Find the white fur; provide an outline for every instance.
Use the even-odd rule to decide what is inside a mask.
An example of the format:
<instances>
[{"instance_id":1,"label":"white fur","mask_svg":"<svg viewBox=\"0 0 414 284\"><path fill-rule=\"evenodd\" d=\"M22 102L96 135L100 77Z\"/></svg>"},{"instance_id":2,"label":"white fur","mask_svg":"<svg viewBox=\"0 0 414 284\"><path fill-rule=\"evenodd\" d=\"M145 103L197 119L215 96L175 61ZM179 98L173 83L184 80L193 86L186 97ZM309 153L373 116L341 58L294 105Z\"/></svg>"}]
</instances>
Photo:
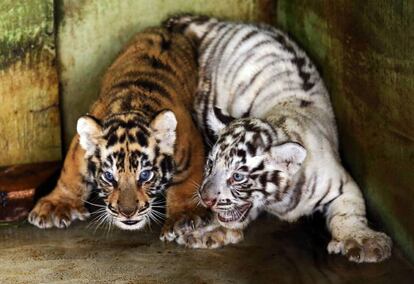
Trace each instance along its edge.
<instances>
[{"instance_id":1,"label":"white fur","mask_svg":"<svg viewBox=\"0 0 414 284\"><path fill-rule=\"evenodd\" d=\"M174 146L176 139L176 132L177 122L175 114L171 111L167 110L160 113L156 117L151 123L151 127L154 132L154 136L159 142L159 146L164 152L169 154L173 154L174 150Z\"/></svg>"},{"instance_id":2,"label":"white fur","mask_svg":"<svg viewBox=\"0 0 414 284\"><path fill-rule=\"evenodd\" d=\"M96 121L91 118L87 116L83 116L78 119L77 124L77 131L79 135L80 139L80 144L82 148L86 151L86 155L92 155L94 152L98 143L98 139L102 134L102 129L100 125Z\"/></svg>"},{"instance_id":3,"label":"white fur","mask_svg":"<svg viewBox=\"0 0 414 284\"><path fill-rule=\"evenodd\" d=\"M284 196L282 202L271 196L264 202L258 201L257 197L250 217L242 224L221 224L230 228L242 228L264 210L278 216L283 220L294 221L302 216L311 214L318 210L324 211L329 229L335 242L330 245L330 252L347 253L345 246L348 240L355 240L362 249L367 249L362 242L362 237L377 240L377 246L385 252L378 258L365 257L370 253L361 253L360 258L352 261L379 261L390 256L390 250L383 249L386 246L391 247L391 240L384 234L375 232L368 227L365 215L365 204L360 190L349 174L342 167L338 152L338 141L334 116L327 90L315 67L304 52L282 32L273 28L259 28L255 26L232 23L226 23L226 27L219 30L221 23L215 21L191 24L186 31L188 35L196 35L200 38L208 31L200 45L200 78L199 89L208 99L197 99L195 106L200 127L205 130L211 129L218 137L226 127L214 113L214 107L221 109L223 114L238 118L248 113L249 117L257 118L272 125L276 132L273 136L275 144L287 143L277 147L272 147L270 156L276 169L281 166L286 173L283 177L291 190L300 190L300 199L293 209L287 208L292 204L291 195ZM219 164L219 156L215 171L220 172L214 179L211 194L216 195L217 199L231 198L228 191L226 182L234 170ZM256 31L256 35L243 42L239 42L244 36ZM207 126L204 122L204 110L207 104ZM223 143L229 143L232 138L227 136ZM307 89L306 83L312 86ZM266 56L268 60L260 60Z\"/></svg>"}]
</instances>

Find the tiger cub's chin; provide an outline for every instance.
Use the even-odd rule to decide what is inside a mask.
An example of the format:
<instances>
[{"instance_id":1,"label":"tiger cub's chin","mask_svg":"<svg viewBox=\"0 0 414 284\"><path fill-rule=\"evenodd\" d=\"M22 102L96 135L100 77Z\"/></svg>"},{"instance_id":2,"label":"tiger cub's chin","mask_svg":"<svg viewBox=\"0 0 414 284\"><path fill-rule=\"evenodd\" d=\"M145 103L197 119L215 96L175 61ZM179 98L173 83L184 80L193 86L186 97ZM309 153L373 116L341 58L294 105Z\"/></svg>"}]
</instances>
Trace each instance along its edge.
<instances>
[{"instance_id":1,"label":"tiger cub's chin","mask_svg":"<svg viewBox=\"0 0 414 284\"><path fill-rule=\"evenodd\" d=\"M146 218L140 218L138 219L126 220L122 220L114 219L114 225L115 225L119 228L125 230L140 230L144 228L148 223L148 219Z\"/></svg>"},{"instance_id":2,"label":"tiger cub's chin","mask_svg":"<svg viewBox=\"0 0 414 284\"><path fill-rule=\"evenodd\" d=\"M242 220L230 221L223 222L220 218L220 215L217 214L217 220L220 225L225 228L229 229L242 230L246 228L249 225L250 221L246 219Z\"/></svg>"},{"instance_id":3,"label":"tiger cub's chin","mask_svg":"<svg viewBox=\"0 0 414 284\"><path fill-rule=\"evenodd\" d=\"M235 205L232 209L222 210L216 210L212 209L216 214L216 218L219 224L224 227L230 229L234 229L241 230L247 227L251 220L254 219L252 211L254 205L250 202L242 205Z\"/></svg>"}]
</instances>

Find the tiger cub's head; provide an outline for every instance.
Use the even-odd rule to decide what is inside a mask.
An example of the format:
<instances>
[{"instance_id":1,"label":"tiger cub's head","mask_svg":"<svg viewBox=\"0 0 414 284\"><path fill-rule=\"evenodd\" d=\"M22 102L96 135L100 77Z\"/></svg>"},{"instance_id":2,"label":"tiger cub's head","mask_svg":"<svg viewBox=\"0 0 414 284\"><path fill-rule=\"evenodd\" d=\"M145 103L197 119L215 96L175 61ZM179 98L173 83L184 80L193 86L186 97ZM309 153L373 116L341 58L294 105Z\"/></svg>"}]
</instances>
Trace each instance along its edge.
<instances>
[{"instance_id":1,"label":"tiger cub's head","mask_svg":"<svg viewBox=\"0 0 414 284\"><path fill-rule=\"evenodd\" d=\"M225 227L236 229L242 229L252 220L256 218L259 213L269 201L279 202L282 207L290 202L291 192L285 191L300 168L306 156L306 151L299 143L289 142L277 145L277 135L271 125L264 121L257 119L248 118L235 120L222 130L210 153L206 164L204 180L199 190L199 195L203 205L210 208L217 214L219 222Z\"/></svg>"},{"instance_id":2,"label":"tiger cub's head","mask_svg":"<svg viewBox=\"0 0 414 284\"><path fill-rule=\"evenodd\" d=\"M173 112L167 110L160 113L151 121L147 121L138 113L129 113L114 115L102 122L90 116L84 116L79 119L77 125L77 130L81 147L85 150L88 174L86 178L92 187L97 189L106 206L103 213L108 222L123 229L132 230L142 229L151 219L158 217L156 208L160 206L154 202L158 194L162 194L172 179L174 164L173 156L176 133L177 120Z\"/></svg>"}]
</instances>

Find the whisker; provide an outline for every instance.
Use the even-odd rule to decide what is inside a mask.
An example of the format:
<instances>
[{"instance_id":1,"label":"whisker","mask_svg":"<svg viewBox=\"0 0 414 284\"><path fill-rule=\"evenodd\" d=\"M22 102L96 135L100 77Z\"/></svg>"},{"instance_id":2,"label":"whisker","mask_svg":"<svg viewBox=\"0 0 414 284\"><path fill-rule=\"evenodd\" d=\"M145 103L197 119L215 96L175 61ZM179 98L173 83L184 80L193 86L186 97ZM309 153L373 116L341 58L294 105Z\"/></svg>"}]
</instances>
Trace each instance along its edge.
<instances>
[{"instance_id":1,"label":"whisker","mask_svg":"<svg viewBox=\"0 0 414 284\"><path fill-rule=\"evenodd\" d=\"M108 214L107 223L108 224L107 227L108 225L107 230L106 236L107 238L110 234L113 222L113 218L109 215Z\"/></svg>"},{"instance_id":2,"label":"whisker","mask_svg":"<svg viewBox=\"0 0 414 284\"><path fill-rule=\"evenodd\" d=\"M161 217L158 217L155 213L154 215L155 211L151 211L148 215L148 218L149 216L150 220L153 220L156 224L160 226L162 225L159 219Z\"/></svg>"},{"instance_id":3,"label":"whisker","mask_svg":"<svg viewBox=\"0 0 414 284\"><path fill-rule=\"evenodd\" d=\"M158 208L163 209L167 207L165 206L164 206L154 205L156 206L152 205L151 208Z\"/></svg>"},{"instance_id":4,"label":"whisker","mask_svg":"<svg viewBox=\"0 0 414 284\"><path fill-rule=\"evenodd\" d=\"M107 221L108 215L106 214L102 214L103 217L101 218L95 229L94 233L96 233L96 230Z\"/></svg>"},{"instance_id":5,"label":"whisker","mask_svg":"<svg viewBox=\"0 0 414 284\"><path fill-rule=\"evenodd\" d=\"M91 215L99 214L105 212L106 210L106 208L102 208L100 209L99 209L95 211L92 212Z\"/></svg>"},{"instance_id":6,"label":"whisker","mask_svg":"<svg viewBox=\"0 0 414 284\"><path fill-rule=\"evenodd\" d=\"M147 229L151 232L152 232L152 228L151 219L150 220L149 216L148 217L147 215L143 217L146 219L146 229Z\"/></svg>"},{"instance_id":7,"label":"whisker","mask_svg":"<svg viewBox=\"0 0 414 284\"><path fill-rule=\"evenodd\" d=\"M94 216L94 217L90 222L87 227L88 228L92 227L93 225L97 225L98 222L103 218L104 218L104 214L105 216L104 212L99 212L102 214L98 215Z\"/></svg>"},{"instance_id":8,"label":"whisker","mask_svg":"<svg viewBox=\"0 0 414 284\"><path fill-rule=\"evenodd\" d=\"M82 200L82 202L89 204L96 207L106 208L106 205L104 205L93 203L89 201L86 200Z\"/></svg>"},{"instance_id":9,"label":"whisker","mask_svg":"<svg viewBox=\"0 0 414 284\"><path fill-rule=\"evenodd\" d=\"M152 209L151 214L153 214L162 218L165 219L166 215L166 214L160 212L155 210L153 210Z\"/></svg>"}]
</instances>

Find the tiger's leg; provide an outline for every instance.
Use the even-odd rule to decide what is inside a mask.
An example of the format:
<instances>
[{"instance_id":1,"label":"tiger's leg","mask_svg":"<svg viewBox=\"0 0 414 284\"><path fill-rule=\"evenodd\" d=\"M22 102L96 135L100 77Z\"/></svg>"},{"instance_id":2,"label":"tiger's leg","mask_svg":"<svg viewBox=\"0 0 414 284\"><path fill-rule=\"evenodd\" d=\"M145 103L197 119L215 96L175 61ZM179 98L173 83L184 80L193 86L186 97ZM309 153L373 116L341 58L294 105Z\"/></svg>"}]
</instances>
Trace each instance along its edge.
<instances>
[{"instance_id":1,"label":"tiger's leg","mask_svg":"<svg viewBox=\"0 0 414 284\"><path fill-rule=\"evenodd\" d=\"M367 223L365 206L363 197L360 190L353 179L349 176L342 182L342 193L328 205L326 212L327 224L332 235L332 239L327 248L329 253L340 253L348 257L349 261L360 262L379 262L387 258L391 255L392 241L386 234L372 230L368 227Z\"/></svg>"},{"instance_id":2,"label":"tiger's leg","mask_svg":"<svg viewBox=\"0 0 414 284\"><path fill-rule=\"evenodd\" d=\"M190 232L183 235L178 236L177 243L183 245L190 248L194 248L213 249L225 246L229 244L235 244L241 242L244 238L243 230L239 229L232 229L226 228L222 226L216 220L204 226L201 226Z\"/></svg>"},{"instance_id":3,"label":"tiger's leg","mask_svg":"<svg viewBox=\"0 0 414 284\"><path fill-rule=\"evenodd\" d=\"M84 151L79 144L78 134L72 141L69 151L66 156L61 174L56 186L50 194L40 199L30 213L28 219L30 223L40 228L50 228L54 226L60 228L65 228L69 226L72 221L77 219L84 220L90 215L84 205L84 200L88 198L89 193L83 180L83 172L86 172L86 162L84 158Z\"/></svg>"},{"instance_id":4,"label":"tiger's leg","mask_svg":"<svg viewBox=\"0 0 414 284\"><path fill-rule=\"evenodd\" d=\"M167 191L167 195L166 199L167 205L167 219L163 227L160 237L162 241L174 241L180 236L189 233L199 227L205 226L210 222L211 214L203 207L198 203L196 197L195 199L197 187L191 179L187 179L187 180L177 185L170 187Z\"/></svg>"}]
</instances>

